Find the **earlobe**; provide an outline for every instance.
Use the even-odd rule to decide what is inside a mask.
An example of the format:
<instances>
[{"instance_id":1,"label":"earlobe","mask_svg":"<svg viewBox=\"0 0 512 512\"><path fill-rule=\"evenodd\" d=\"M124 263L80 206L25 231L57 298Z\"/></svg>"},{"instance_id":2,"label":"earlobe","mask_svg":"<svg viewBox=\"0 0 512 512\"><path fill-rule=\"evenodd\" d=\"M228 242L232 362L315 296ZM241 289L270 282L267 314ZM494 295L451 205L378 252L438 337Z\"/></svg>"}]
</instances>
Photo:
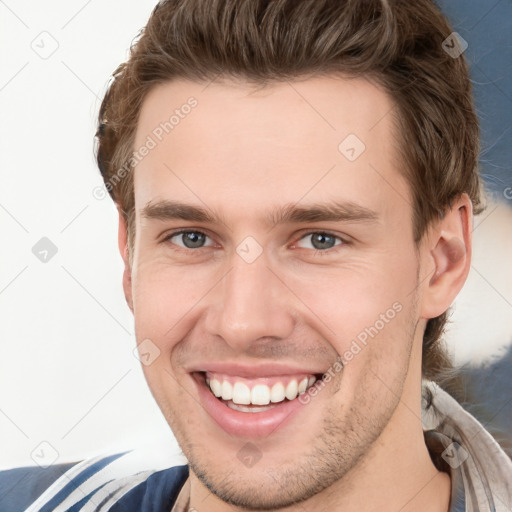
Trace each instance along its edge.
<instances>
[{"instance_id":1,"label":"earlobe","mask_svg":"<svg viewBox=\"0 0 512 512\"><path fill-rule=\"evenodd\" d=\"M467 278L471 263L471 244L472 204L467 194L463 194L459 199L439 222L433 231L430 239L431 243L430 260L434 262L435 269L429 280L424 298L422 315L424 319L434 318L445 312L451 305L462 288Z\"/></svg>"},{"instance_id":2,"label":"earlobe","mask_svg":"<svg viewBox=\"0 0 512 512\"><path fill-rule=\"evenodd\" d=\"M118 244L120 253L124 263L123 280L123 289L127 303L131 311L133 312L133 300L132 289L131 268L129 255L127 227L124 214L120 206L118 206L119 221L118 236Z\"/></svg>"}]
</instances>

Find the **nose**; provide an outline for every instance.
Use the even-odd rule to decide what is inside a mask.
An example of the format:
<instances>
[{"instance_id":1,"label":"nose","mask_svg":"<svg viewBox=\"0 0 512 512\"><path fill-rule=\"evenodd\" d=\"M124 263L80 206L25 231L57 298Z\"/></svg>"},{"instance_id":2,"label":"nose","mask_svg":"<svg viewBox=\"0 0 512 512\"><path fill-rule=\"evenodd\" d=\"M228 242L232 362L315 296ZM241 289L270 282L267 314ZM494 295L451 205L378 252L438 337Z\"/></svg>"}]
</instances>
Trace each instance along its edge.
<instances>
[{"instance_id":1,"label":"nose","mask_svg":"<svg viewBox=\"0 0 512 512\"><path fill-rule=\"evenodd\" d=\"M220 337L235 351L249 353L257 351L258 347L290 337L295 325L292 295L280 279L275 275L279 273L270 268L264 252L258 259L249 263L235 253L231 259L230 270L216 288L207 315L205 326L210 335Z\"/></svg>"}]
</instances>

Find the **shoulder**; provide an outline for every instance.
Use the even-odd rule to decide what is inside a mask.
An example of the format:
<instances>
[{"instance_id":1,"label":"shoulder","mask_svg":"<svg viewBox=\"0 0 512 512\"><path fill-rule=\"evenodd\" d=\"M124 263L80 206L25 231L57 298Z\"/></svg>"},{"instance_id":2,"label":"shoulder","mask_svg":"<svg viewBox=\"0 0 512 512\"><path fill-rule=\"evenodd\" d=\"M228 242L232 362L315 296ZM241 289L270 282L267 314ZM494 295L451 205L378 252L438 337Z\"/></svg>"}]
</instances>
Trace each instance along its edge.
<instances>
[{"instance_id":1,"label":"shoulder","mask_svg":"<svg viewBox=\"0 0 512 512\"><path fill-rule=\"evenodd\" d=\"M4 512L14 511L43 512L56 510L91 511L107 510L119 512L126 512L138 510L157 511L168 511L188 476L188 467L180 457L165 461L154 460L145 452L134 450L127 452L96 456L77 463L62 464L46 468L32 467L18 468L0 472L0 509Z\"/></svg>"},{"instance_id":2,"label":"shoulder","mask_svg":"<svg viewBox=\"0 0 512 512\"><path fill-rule=\"evenodd\" d=\"M21 467L0 471L0 509L4 512L11 512L24 510L69 469L74 466L76 462L71 463L60 464L44 468L37 466L31 466Z\"/></svg>"},{"instance_id":3,"label":"shoulder","mask_svg":"<svg viewBox=\"0 0 512 512\"><path fill-rule=\"evenodd\" d=\"M434 461L449 467L451 475L460 481L468 508L474 510L503 512L512 510L512 461L482 424L445 391L433 382L423 384L423 401L422 420L426 436L426 441Z\"/></svg>"}]
</instances>

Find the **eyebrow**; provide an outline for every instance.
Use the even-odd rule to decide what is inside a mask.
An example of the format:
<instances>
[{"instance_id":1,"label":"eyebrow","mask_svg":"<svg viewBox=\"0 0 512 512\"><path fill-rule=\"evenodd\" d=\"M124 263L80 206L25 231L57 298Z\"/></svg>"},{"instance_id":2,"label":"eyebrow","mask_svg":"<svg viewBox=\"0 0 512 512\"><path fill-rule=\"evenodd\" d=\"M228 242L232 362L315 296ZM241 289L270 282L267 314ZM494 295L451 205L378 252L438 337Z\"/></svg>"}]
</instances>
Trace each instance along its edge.
<instances>
[{"instance_id":1,"label":"eyebrow","mask_svg":"<svg viewBox=\"0 0 512 512\"><path fill-rule=\"evenodd\" d=\"M338 222L342 221L349 222L377 222L379 218L377 212L351 201L333 201L299 206L293 203L272 208L263 218L265 224L274 226L279 224L292 223L323 222L331 221ZM226 223L222 216L211 209L171 200L161 200L154 203L150 202L141 210L141 214L145 219L164 220L173 220L178 219L188 221L208 223Z\"/></svg>"}]
</instances>

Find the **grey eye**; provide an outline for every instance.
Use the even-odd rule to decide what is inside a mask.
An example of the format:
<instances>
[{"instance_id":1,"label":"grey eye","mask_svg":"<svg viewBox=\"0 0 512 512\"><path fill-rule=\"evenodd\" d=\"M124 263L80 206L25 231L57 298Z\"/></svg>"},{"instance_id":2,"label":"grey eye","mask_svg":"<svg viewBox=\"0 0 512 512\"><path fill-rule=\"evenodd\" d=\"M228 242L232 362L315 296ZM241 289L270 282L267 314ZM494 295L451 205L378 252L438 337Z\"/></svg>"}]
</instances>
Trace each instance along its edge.
<instances>
[{"instance_id":1,"label":"grey eye","mask_svg":"<svg viewBox=\"0 0 512 512\"><path fill-rule=\"evenodd\" d=\"M197 231L184 231L184 232L173 234L169 239L175 243L173 240L175 238L181 241L181 244L177 243L178 245L189 249L200 248L202 247L207 237L205 234Z\"/></svg>"},{"instance_id":2,"label":"grey eye","mask_svg":"<svg viewBox=\"0 0 512 512\"><path fill-rule=\"evenodd\" d=\"M305 235L301 240L305 240L309 239L311 242L311 247L306 247L318 250L323 250L330 249L339 244L344 242L340 238L331 234L322 232L313 232ZM340 241L340 243L336 243L336 239Z\"/></svg>"}]
</instances>

